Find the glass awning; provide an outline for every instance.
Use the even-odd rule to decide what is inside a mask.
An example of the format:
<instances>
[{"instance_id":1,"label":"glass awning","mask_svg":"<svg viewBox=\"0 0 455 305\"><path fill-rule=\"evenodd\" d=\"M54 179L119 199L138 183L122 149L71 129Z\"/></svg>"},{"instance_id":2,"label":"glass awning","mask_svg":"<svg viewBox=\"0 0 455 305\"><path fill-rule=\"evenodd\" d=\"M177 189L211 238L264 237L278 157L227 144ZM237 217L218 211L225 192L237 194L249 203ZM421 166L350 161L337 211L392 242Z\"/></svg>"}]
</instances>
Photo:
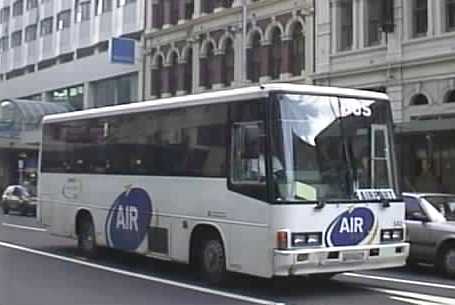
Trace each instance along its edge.
<instances>
[{"instance_id":1,"label":"glass awning","mask_svg":"<svg viewBox=\"0 0 455 305\"><path fill-rule=\"evenodd\" d=\"M0 132L4 134L9 133L16 136L22 131L28 131L38 129L42 119L45 115L68 112L72 110L70 106L64 103L55 103L38 101L17 99L8 99L0 101Z\"/></svg>"}]
</instances>

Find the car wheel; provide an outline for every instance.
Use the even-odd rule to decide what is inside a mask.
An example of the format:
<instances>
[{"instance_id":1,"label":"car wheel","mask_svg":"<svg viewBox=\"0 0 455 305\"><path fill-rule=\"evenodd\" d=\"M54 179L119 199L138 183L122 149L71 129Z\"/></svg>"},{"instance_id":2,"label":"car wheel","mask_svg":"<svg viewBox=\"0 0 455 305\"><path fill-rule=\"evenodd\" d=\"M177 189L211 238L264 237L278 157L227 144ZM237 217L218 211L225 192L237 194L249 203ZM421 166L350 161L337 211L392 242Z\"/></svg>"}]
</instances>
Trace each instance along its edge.
<instances>
[{"instance_id":1,"label":"car wheel","mask_svg":"<svg viewBox=\"0 0 455 305\"><path fill-rule=\"evenodd\" d=\"M451 248L446 249L442 255L441 268L444 273L448 276L451 277L455 277L455 247L451 247Z\"/></svg>"},{"instance_id":2,"label":"car wheel","mask_svg":"<svg viewBox=\"0 0 455 305\"><path fill-rule=\"evenodd\" d=\"M97 256L98 250L96 243L95 230L93 222L89 217L84 217L80 222L79 226L78 237L78 248L82 254L87 257L93 258Z\"/></svg>"},{"instance_id":3,"label":"car wheel","mask_svg":"<svg viewBox=\"0 0 455 305\"><path fill-rule=\"evenodd\" d=\"M4 205L2 209L4 214L6 215L9 214L9 207L5 205Z\"/></svg>"},{"instance_id":4,"label":"car wheel","mask_svg":"<svg viewBox=\"0 0 455 305\"><path fill-rule=\"evenodd\" d=\"M226 265L226 261L224 248L222 243L219 238L208 238L203 242L200 257L200 264L201 272L204 277L209 283L214 284L219 284L225 281L227 276Z\"/></svg>"}]
</instances>

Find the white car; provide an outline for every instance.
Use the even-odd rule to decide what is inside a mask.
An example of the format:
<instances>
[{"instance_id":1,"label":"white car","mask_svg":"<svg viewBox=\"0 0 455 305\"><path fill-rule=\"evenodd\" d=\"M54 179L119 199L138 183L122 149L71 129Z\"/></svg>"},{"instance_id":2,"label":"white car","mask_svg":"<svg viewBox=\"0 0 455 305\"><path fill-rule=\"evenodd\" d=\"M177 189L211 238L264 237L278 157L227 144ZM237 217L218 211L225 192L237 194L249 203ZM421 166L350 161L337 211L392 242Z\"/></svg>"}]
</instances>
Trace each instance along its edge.
<instances>
[{"instance_id":1,"label":"white car","mask_svg":"<svg viewBox=\"0 0 455 305\"><path fill-rule=\"evenodd\" d=\"M20 185L9 185L3 193L2 198L1 205L2 203L2 209L4 214L8 214L10 210L19 211L22 215L26 215L30 212L36 212L36 207L37 201L36 197L31 196L29 192L28 192L26 188Z\"/></svg>"},{"instance_id":2,"label":"white car","mask_svg":"<svg viewBox=\"0 0 455 305\"><path fill-rule=\"evenodd\" d=\"M408 240L410 243L410 253L409 260L411 263L420 262L425 262L433 264L450 277L455 277L455 194L409 193L403 193L403 197L406 205L406 223Z\"/></svg>"}]
</instances>

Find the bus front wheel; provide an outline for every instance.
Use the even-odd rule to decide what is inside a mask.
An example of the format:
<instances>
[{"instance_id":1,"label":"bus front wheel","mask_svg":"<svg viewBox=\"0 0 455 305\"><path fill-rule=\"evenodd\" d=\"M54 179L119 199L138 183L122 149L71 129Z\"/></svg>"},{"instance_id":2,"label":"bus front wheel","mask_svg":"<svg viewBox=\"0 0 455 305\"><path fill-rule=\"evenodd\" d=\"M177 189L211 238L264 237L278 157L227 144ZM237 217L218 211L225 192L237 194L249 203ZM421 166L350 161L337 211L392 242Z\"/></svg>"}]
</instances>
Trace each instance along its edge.
<instances>
[{"instance_id":1,"label":"bus front wheel","mask_svg":"<svg viewBox=\"0 0 455 305\"><path fill-rule=\"evenodd\" d=\"M96 243L95 230L93 222L91 217L81 217L78 223L78 248L84 256L94 258L97 254L97 247Z\"/></svg>"},{"instance_id":2,"label":"bus front wheel","mask_svg":"<svg viewBox=\"0 0 455 305\"><path fill-rule=\"evenodd\" d=\"M200 255L200 266L201 272L204 277L209 283L214 284L219 284L225 281L227 276L226 265L226 261L224 248L222 243L219 238L207 238L202 244Z\"/></svg>"}]
</instances>

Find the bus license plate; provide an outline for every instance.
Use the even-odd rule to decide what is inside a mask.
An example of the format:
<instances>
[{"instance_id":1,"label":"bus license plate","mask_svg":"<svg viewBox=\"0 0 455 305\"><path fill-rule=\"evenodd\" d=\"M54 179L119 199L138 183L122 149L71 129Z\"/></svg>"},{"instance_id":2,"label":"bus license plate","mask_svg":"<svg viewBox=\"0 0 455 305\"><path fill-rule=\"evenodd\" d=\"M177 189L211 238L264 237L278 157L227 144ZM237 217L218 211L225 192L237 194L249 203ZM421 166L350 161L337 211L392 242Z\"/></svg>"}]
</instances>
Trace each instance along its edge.
<instances>
[{"instance_id":1,"label":"bus license plate","mask_svg":"<svg viewBox=\"0 0 455 305\"><path fill-rule=\"evenodd\" d=\"M358 251L356 252L349 252L343 253L343 261L350 262L363 261L364 259L364 252L362 251Z\"/></svg>"}]
</instances>

